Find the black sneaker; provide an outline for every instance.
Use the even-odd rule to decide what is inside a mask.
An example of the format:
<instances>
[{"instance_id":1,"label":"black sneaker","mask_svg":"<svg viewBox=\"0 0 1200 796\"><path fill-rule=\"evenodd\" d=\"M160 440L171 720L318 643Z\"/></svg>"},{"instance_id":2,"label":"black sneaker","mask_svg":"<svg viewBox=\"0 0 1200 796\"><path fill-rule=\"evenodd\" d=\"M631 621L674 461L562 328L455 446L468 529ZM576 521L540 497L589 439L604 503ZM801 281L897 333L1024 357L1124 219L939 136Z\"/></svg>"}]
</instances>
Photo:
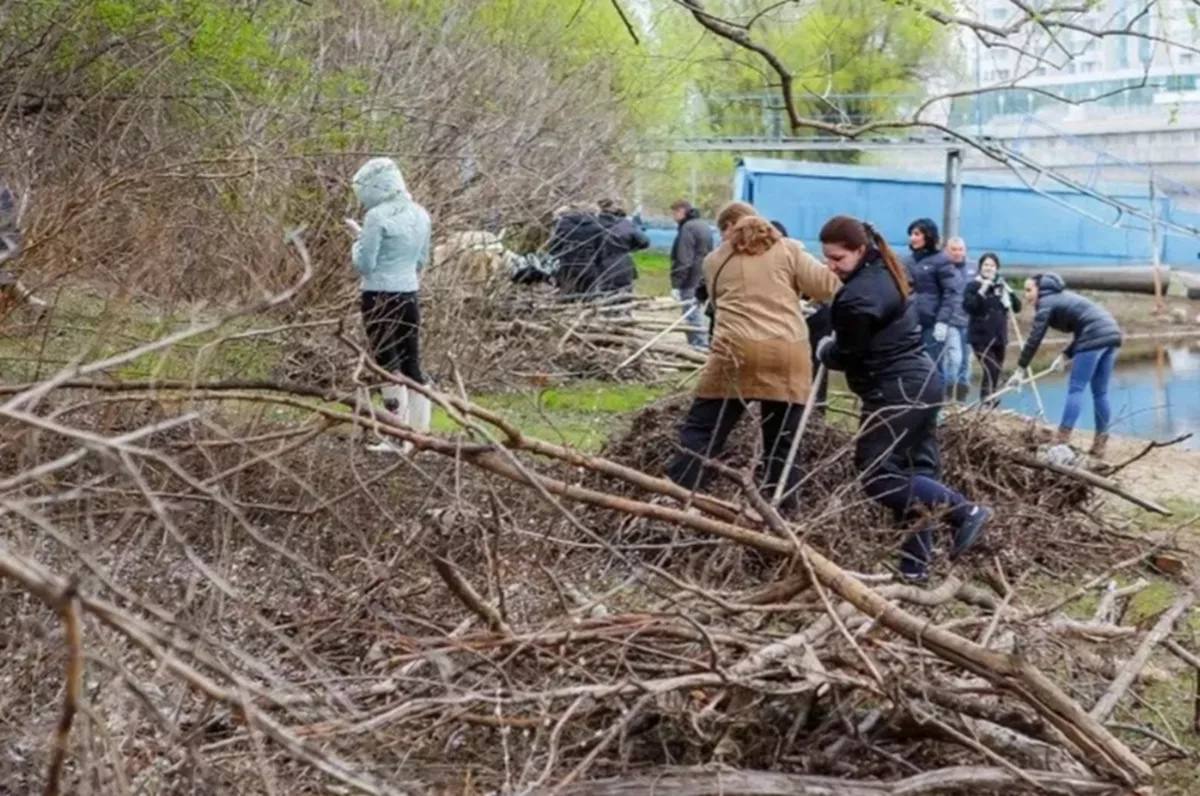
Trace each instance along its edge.
<instances>
[{"instance_id":1,"label":"black sneaker","mask_svg":"<svg viewBox=\"0 0 1200 796\"><path fill-rule=\"evenodd\" d=\"M994 514L990 508L973 504L970 510L958 525L955 531L950 556L951 560L957 559L971 548L979 539L982 535L984 527Z\"/></svg>"},{"instance_id":2,"label":"black sneaker","mask_svg":"<svg viewBox=\"0 0 1200 796\"><path fill-rule=\"evenodd\" d=\"M929 580L929 563L932 553L933 534L931 530L925 529L912 534L901 547L899 570L902 579L907 582L921 585Z\"/></svg>"}]
</instances>

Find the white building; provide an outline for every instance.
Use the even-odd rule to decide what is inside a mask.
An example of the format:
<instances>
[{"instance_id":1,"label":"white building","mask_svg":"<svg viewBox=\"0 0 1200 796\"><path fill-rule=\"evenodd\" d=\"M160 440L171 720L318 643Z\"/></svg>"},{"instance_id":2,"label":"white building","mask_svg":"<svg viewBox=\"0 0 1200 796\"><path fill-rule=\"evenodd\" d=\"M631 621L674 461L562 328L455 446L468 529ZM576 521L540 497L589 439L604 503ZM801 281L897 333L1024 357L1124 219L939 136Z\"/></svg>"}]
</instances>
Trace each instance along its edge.
<instances>
[{"instance_id":1,"label":"white building","mask_svg":"<svg viewBox=\"0 0 1200 796\"><path fill-rule=\"evenodd\" d=\"M959 129L1008 141L1034 160L1084 179L1145 179L1145 172L1113 161L1127 161L1189 186L1200 187L1200 53L1133 36L1090 36L1081 31L1060 31L1052 37L1039 26L1027 23L1020 34L988 47L976 35L963 33L964 60L958 88L984 91L953 103L951 123ZM1094 10L1069 16L1071 22L1095 31L1130 30L1200 49L1200 6L1190 0L1099 0ZM978 0L963 4L965 10L984 23L1000 27L1013 23L1021 12L1011 0ZM977 158L967 161L970 168L988 169L988 164Z\"/></svg>"}]
</instances>

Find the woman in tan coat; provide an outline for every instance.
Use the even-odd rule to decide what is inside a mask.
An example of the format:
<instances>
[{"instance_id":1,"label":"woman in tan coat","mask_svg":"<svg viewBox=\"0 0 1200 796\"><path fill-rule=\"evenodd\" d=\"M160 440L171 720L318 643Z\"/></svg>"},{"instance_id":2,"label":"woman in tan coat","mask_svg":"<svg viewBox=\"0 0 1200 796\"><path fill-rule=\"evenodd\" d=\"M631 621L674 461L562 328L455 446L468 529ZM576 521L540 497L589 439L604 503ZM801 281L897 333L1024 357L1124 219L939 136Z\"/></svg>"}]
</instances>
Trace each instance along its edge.
<instances>
[{"instance_id":1,"label":"woman in tan coat","mask_svg":"<svg viewBox=\"0 0 1200 796\"><path fill-rule=\"evenodd\" d=\"M708 475L704 462L720 454L728 437L750 401L759 402L764 451L762 467L764 493L771 495L780 476L811 385L812 367L806 324L800 312L801 295L820 302L830 299L841 285L835 274L815 260L798 241L785 238L749 204L736 202L727 205L716 218L724 242L703 261L703 283L716 316L710 356L701 374L695 398L680 430L681 450L668 465L667 474L673 481L692 490L702 486ZM797 480L795 469L786 479L789 490Z\"/></svg>"}]
</instances>

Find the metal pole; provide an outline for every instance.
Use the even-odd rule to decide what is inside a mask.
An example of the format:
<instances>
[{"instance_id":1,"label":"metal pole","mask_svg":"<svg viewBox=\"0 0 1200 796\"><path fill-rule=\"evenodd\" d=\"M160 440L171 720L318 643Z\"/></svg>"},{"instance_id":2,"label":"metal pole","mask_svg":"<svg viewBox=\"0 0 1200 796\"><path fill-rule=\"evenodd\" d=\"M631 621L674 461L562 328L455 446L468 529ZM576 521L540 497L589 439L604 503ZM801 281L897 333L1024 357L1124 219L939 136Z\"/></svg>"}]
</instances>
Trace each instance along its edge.
<instances>
[{"instance_id":1,"label":"metal pole","mask_svg":"<svg viewBox=\"0 0 1200 796\"><path fill-rule=\"evenodd\" d=\"M1156 193L1153 168L1151 165L1149 181L1150 223L1150 234L1151 256L1153 271L1155 299L1155 314L1162 314L1165 310L1165 304L1163 298L1163 288L1160 267L1159 235Z\"/></svg>"},{"instance_id":2,"label":"metal pole","mask_svg":"<svg viewBox=\"0 0 1200 796\"><path fill-rule=\"evenodd\" d=\"M958 236L960 232L962 193L962 151L957 149L947 150L946 163L946 180L945 185L943 227L945 240Z\"/></svg>"},{"instance_id":3,"label":"metal pole","mask_svg":"<svg viewBox=\"0 0 1200 796\"><path fill-rule=\"evenodd\" d=\"M1038 408L1039 417L1044 420L1048 420L1043 402L1035 380L1031 377L1029 381L1032 387L1033 392ZM1009 310L1008 314L1012 322L1013 329L1019 346L1023 349L1024 345L1024 340L1015 313Z\"/></svg>"},{"instance_id":4,"label":"metal pole","mask_svg":"<svg viewBox=\"0 0 1200 796\"><path fill-rule=\"evenodd\" d=\"M821 363L812 382L809 395L804 408L785 461L783 470L780 474L771 501L773 506L778 506L784 495L785 486L796 458L800 441L816 403L821 381L827 377L827 369L825 364Z\"/></svg>"}]
</instances>

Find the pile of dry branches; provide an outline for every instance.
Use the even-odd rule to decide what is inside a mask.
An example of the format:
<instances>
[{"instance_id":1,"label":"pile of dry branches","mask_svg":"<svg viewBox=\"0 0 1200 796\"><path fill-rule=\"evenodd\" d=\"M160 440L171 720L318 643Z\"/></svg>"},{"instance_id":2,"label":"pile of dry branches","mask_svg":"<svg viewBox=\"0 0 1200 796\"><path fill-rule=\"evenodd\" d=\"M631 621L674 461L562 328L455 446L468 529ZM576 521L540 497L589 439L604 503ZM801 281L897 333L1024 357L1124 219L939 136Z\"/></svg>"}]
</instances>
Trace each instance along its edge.
<instances>
[{"instance_id":1,"label":"pile of dry branches","mask_svg":"<svg viewBox=\"0 0 1200 796\"><path fill-rule=\"evenodd\" d=\"M883 563L898 539L844 474L849 433L818 424L804 452L806 510L789 523L756 498L745 448L714 495L690 495L657 475L673 434L674 409L655 407L601 457L530 438L495 414L447 392L431 395L461 430L452 436L418 434L369 404L362 385L345 390L298 381L136 381L113 376L145 347L2 390L0 410L0 603L0 779L19 791L126 793L140 790L255 793L364 792L727 793L1113 792L1149 782L1152 763L1188 754L1170 721L1148 718L1136 693L1145 683L1177 676L1177 662L1151 655L1161 645L1195 666L1198 660L1169 636L1197 596L1189 584L1164 614L1144 625L1122 624L1123 606L1145 583L1133 580L1154 551L1091 519L1091 493L1063 475L1033 470L983 421L965 419L946 426L947 469L960 487L1005 506L993 535L995 552L941 573L930 590L892 583ZM384 460L361 451L362 436L385 435L415 444L416 456ZM1039 597L1038 566L1072 581L1066 590ZM187 329L151 346L172 346L208 329ZM1082 616L1076 601L1089 596L1098 604ZM382 378L360 361L361 382Z\"/></svg>"},{"instance_id":2,"label":"pile of dry branches","mask_svg":"<svg viewBox=\"0 0 1200 796\"><path fill-rule=\"evenodd\" d=\"M564 299L549 287L511 285L503 274L481 283L458 281L428 289L422 297L422 357L424 369L437 384L461 386L472 392L495 392L582 380L657 382L679 378L703 363L706 357L687 345L678 304L663 298L619 296L584 301ZM345 389L352 387L354 369L346 364L347 349L330 333L338 327L358 333L357 296L340 307L337 321L323 320L292 324L275 337L279 346L274 374L280 378Z\"/></svg>"}]
</instances>

